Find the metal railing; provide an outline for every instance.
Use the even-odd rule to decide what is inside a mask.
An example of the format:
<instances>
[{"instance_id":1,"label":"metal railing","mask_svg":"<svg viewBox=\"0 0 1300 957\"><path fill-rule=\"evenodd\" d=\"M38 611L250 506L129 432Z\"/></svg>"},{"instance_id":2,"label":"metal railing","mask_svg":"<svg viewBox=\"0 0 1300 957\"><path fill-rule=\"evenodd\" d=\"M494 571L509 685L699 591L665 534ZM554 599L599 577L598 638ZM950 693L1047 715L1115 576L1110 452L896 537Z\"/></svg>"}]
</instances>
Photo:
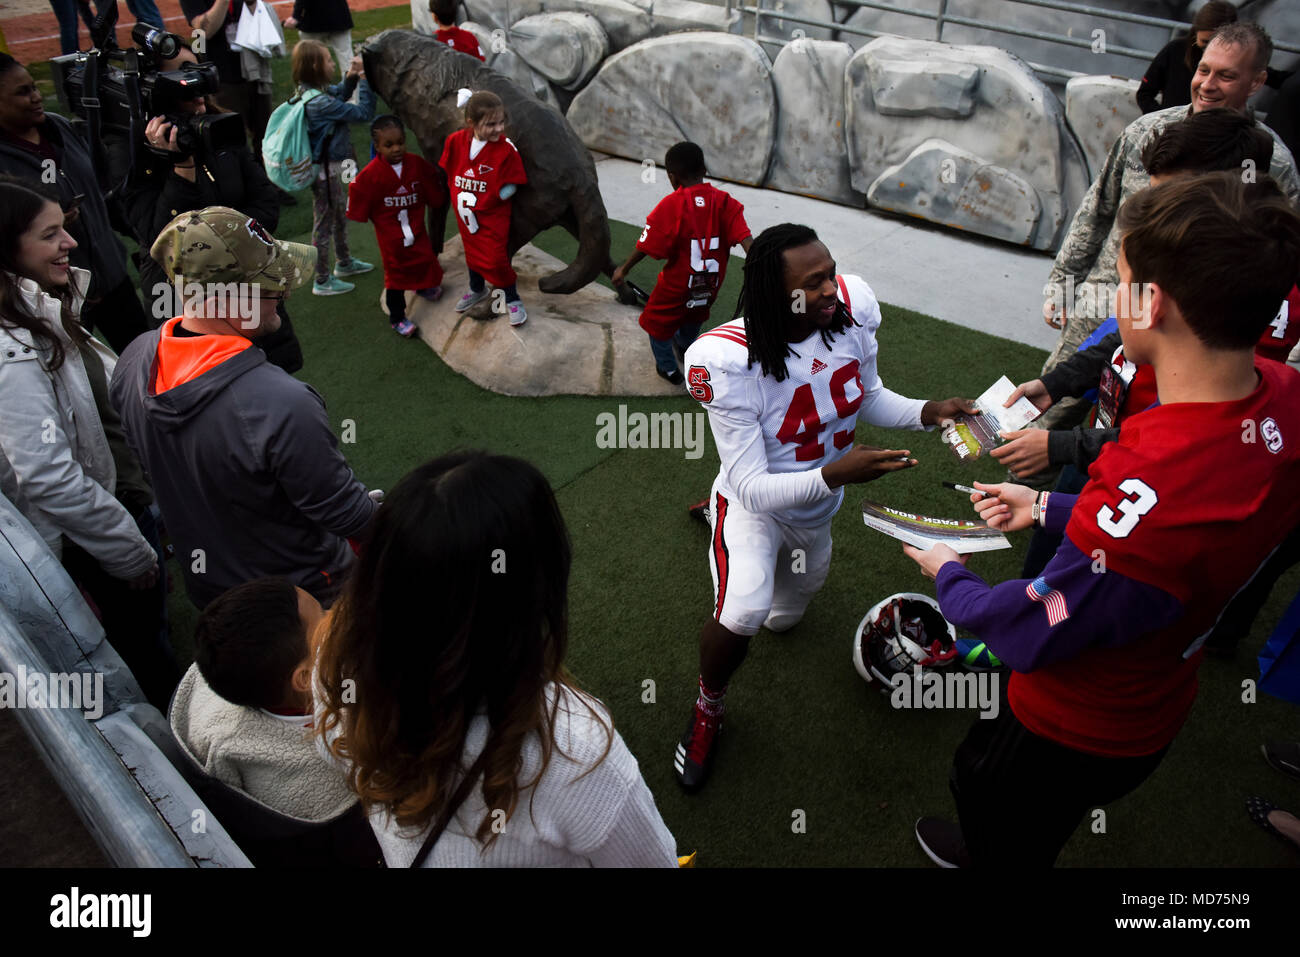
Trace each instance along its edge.
<instances>
[{"instance_id":1,"label":"metal railing","mask_svg":"<svg viewBox=\"0 0 1300 957\"><path fill-rule=\"evenodd\" d=\"M935 22L935 40L942 42L945 25L963 26L1090 50L1093 42L1081 38L1029 29L948 13L949 0L939 0L938 10L923 10L875 0L834 0L839 7L869 8ZM762 36L761 23L763 19L784 21L872 38L890 34L886 32L848 26L841 22L820 20L795 16L782 10L754 5L733 6L733 0L724 0L728 15L734 10L752 16L754 39L777 43L786 42L779 36ZM1090 17L1168 28L1172 32L1190 30L1190 23L1059 0L1006 0L1012 3L1060 11ZM1149 63L1159 51L1107 44L1105 52ZM1029 66L1041 74L1067 79L1086 74L1046 64L1029 62ZM1300 53L1300 45L1273 39L1277 51Z\"/></svg>"}]
</instances>

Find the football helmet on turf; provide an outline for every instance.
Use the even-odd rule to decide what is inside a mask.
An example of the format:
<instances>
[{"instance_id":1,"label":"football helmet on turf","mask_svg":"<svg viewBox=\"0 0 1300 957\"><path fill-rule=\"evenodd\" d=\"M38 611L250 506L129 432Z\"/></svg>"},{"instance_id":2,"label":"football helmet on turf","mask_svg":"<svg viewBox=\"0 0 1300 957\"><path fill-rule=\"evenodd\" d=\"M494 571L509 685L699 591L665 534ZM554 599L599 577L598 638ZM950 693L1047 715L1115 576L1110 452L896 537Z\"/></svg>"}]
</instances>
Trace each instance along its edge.
<instances>
[{"instance_id":1,"label":"football helmet on turf","mask_svg":"<svg viewBox=\"0 0 1300 957\"><path fill-rule=\"evenodd\" d=\"M937 603L927 596L917 593L897 593L884 599L870 609L859 624L853 643L853 662L858 673L869 682L879 682L887 691L894 675L900 673L911 673L915 665L923 668L946 667L957 658L955 627L943 617Z\"/></svg>"}]
</instances>

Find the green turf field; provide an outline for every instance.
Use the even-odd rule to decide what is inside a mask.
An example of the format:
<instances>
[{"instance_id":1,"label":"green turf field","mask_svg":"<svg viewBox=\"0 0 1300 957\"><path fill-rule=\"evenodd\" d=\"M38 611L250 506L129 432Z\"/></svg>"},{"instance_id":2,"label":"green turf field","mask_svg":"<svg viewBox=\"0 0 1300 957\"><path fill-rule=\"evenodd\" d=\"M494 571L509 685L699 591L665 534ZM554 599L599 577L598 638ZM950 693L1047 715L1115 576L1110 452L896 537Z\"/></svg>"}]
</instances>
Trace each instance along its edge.
<instances>
[{"instance_id":1,"label":"green turf field","mask_svg":"<svg viewBox=\"0 0 1300 957\"><path fill-rule=\"evenodd\" d=\"M581 683L607 703L683 853L698 849L700 866L929 866L910 832L917 814L953 815L947 780L950 759L975 713L896 711L857 676L849 660L856 623L873 603L896 590L934 591L896 543L864 528L857 505L868 495L911 510L954 517L969 514L965 498L940 487L941 480L999 479L1002 471L991 462L959 466L934 433L898 433L859 427L858 442L911 449L920 466L869 485L851 487L834 525L835 556L828 581L799 627L781 637L761 632L732 685L725 736L713 779L699 796L685 797L674 782L670 759L695 695L697 636L712 604L705 528L687 518L686 506L706 496L718 464L711 437L703 459L687 460L681 450L607 450L596 447L597 416L626 404L630 411L699 411L689 398L507 398L484 391L450 370L428 347L395 336L376 306L383 280L377 268L347 297L317 298L301 290L288 304L306 356L301 376L325 396L333 423L355 422L356 442L343 450L367 486L389 488L413 465L455 447L483 448L535 461L554 485L574 542L569 666ZM1244 797L1256 792L1294 810L1300 805L1300 787L1265 766L1258 748L1264 737L1300 734L1294 707L1267 697L1244 704L1243 681L1259 675L1254 656L1300 583L1300 570L1282 581L1234 663L1206 660L1196 710L1163 765L1138 793L1108 808L1102 834L1084 823L1059 860L1065 866L1287 865L1295 856L1247 820ZM1019 382L1037 375L1043 352L886 304L880 334L880 374L891 389L917 398L977 394L1002 373ZM1022 532L1014 550L973 557L969 565L992 582L1017 575L1027 538ZM310 196L300 192L301 203L283 213L278 238L310 242ZM409 22L409 11L402 8L354 13L358 36ZM177 583L172 599L177 648L188 664L193 613ZM353 224L350 235L357 256L379 263L372 229ZM733 260L714 320L730 318L741 269ZM641 224L612 223L615 261L629 252ZM564 259L575 243L554 229L535 244ZM840 270L872 279L872 263L840 261ZM647 260L632 275L646 289L653 283L655 266ZM287 60L280 60L276 103L288 96ZM362 164L369 153L365 128L354 133Z\"/></svg>"}]
</instances>

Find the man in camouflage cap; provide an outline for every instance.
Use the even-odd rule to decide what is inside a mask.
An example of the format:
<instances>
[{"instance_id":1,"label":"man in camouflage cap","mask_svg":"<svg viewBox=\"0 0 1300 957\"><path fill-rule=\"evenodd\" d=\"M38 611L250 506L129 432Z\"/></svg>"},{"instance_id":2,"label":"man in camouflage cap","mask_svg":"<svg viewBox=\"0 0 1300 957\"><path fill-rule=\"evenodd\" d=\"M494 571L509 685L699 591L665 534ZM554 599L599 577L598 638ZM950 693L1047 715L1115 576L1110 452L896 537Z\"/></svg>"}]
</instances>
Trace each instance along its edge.
<instances>
[{"instance_id":1,"label":"man in camouflage cap","mask_svg":"<svg viewBox=\"0 0 1300 957\"><path fill-rule=\"evenodd\" d=\"M148 472L182 566L190 599L201 609L232 586L265 576L284 577L329 605L354 555L347 541L365 531L377 507L340 453L321 397L312 388L275 366L249 341L275 331L281 321L275 309L286 294L311 278L317 253L313 246L276 241L254 219L227 207L211 207L177 216L163 230L150 251L179 291L180 314L132 342L120 357L110 385L110 398L121 417L128 441Z\"/></svg>"},{"instance_id":2,"label":"man in camouflage cap","mask_svg":"<svg viewBox=\"0 0 1300 957\"><path fill-rule=\"evenodd\" d=\"M1043 314L1048 326L1063 330L1042 371L1047 373L1074 354L1087 336L1112 314L1114 293L1118 280L1117 261L1119 238L1116 217L1122 202L1149 185L1149 177L1141 161L1142 150L1168 126L1205 109L1223 108L1246 111L1248 99L1263 85L1273 46L1268 34L1255 23L1240 22L1221 27L1207 45L1191 85L1192 104L1149 113L1131 122L1112 146L1102 168L1076 212L1048 278ZM1270 170L1252 170L1243 175L1271 175L1295 204L1300 198L1300 183L1292 155L1272 131L1261 123L1257 125L1276 140ZM1067 429L1081 421L1089 405L1079 399L1068 399L1057 403L1032 424L1032 428ZM1017 479L1040 486L1050 486L1055 471Z\"/></svg>"}]
</instances>

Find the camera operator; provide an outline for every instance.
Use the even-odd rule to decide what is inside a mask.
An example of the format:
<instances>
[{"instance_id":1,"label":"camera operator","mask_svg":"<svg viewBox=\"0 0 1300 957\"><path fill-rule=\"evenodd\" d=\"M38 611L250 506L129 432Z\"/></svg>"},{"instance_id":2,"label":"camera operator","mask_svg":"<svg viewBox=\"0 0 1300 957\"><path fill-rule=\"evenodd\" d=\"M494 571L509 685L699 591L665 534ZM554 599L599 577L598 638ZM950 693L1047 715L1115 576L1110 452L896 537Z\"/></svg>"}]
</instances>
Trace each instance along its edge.
<instances>
[{"instance_id":1,"label":"camera operator","mask_svg":"<svg viewBox=\"0 0 1300 957\"><path fill-rule=\"evenodd\" d=\"M83 326L91 331L100 327L113 350L120 353L136 336L148 330L147 320L128 275L126 251L110 226L110 217L88 148L65 118L45 112L41 95L28 71L8 54L0 53L0 171L57 188L62 208L77 211L75 218L70 217L68 230L78 244L70 253L71 265L90 270L91 280L81 317Z\"/></svg>"},{"instance_id":2,"label":"camera operator","mask_svg":"<svg viewBox=\"0 0 1300 957\"><path fill-rule=\"evenodd\" d=\"M278 223L280 207L278 191L245 143L210 153L201 145L192 153L178 147L179 128L163 114L151 117L143 132L148 148L139 150L136 170L123 192L125 211L142 249L149 249L165 225L182 212L214 206L231 207L249 216L273 233ZM272 363L291 373L303 367L302 352L283 303L277 308L281 318L280 330L256 340ZM161 266L147 255L139 263L142 287L152 315L156 311L152 305L160 299L167 301L166 318L179 314L181 303L176 302ZM202 115L219 110L209 98L199 97L161 105L176 119ZM162 71L174 71L198 62L191 51L182 47L177 56L159 63Z\"/></svg>"},{"instance_id":3,"label":"camera operator","mask_svg":"<svg viewBox=\"0 0 1300 957\"><path fill-rule=\"evenodd\" d=\"M219 99L223 106L242 115L246 125L254 156L261 162L261 144L272 110L271 91L260 91L258 82L244 78L239 53L231 49L241 14L246 12L251 15L255 0L180 0L181 11L190 27L204 31L206 39L204 59L216 65L220 79Z\"/></svg>"}]
</instances>

